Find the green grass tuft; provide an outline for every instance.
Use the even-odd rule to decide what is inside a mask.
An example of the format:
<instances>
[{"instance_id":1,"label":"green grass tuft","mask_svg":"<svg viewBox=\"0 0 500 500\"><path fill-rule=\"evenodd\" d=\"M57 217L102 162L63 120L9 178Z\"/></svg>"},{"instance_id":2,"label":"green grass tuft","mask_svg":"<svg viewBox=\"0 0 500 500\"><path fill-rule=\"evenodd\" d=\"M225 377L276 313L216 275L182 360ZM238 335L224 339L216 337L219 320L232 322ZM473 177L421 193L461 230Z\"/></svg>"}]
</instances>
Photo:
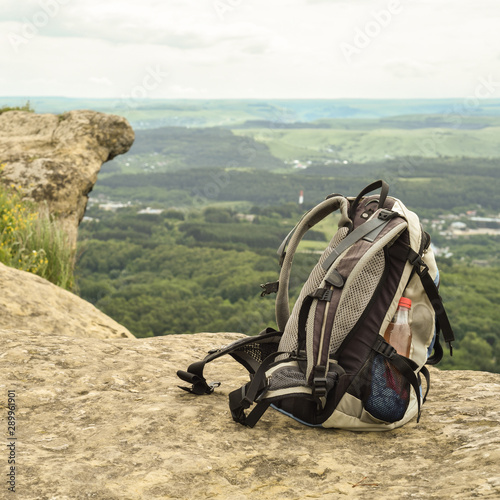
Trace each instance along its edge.
<instances>
[{"instance_id":1,"label":"green grass tuft","mask_svg":"<svg viewBox=\"0 0 500 500\"><path fill-rule=\"evenodd\" d=\"M41 210L33 203L23 200L21 191L14 187L0 186L0 262L8 266L36 274L65 289L70 290L74 287L73 271L74 267L74 251L69 242L65 231L61 228L59 223L45 210Z\"/></svg>"}]
</instances>

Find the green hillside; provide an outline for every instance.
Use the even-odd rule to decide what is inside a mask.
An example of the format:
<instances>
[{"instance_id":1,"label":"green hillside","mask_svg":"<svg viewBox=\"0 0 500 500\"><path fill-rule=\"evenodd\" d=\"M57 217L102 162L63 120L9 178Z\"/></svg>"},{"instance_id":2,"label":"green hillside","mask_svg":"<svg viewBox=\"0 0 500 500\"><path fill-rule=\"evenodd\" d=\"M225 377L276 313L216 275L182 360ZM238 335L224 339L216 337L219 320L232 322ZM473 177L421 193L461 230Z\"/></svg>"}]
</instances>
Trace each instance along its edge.
<instances>
[{"instance_id":1,"label":"green hillside","mask_svg":"<svg viewBox=\"0 0 500 500\"><path fill-rule=\"evenodd\" d=\"M159 155L158 162L162 157L167 170L207 167L238 167L263 168L272 169L281 167L284 163L271 155L266 144L256 141L251 137L234 135L230 130L216 127L203 128L162 127L155 129L137 131L134 143L127 157L142 155Z\"/></svg>"},{"instance_id":2,"label":"green hillside","mask_svg":"<svg viewBox=\"0 0 500 500\"><path fill-rule=\"evenodd\" d=\"M430 158L437 158L445 156L495 158L500 157L500 126L489 126L474 130L434 128L378 128L371 130L339 129L235 129L234 133L241 136L248 136L267 145L272 155L285 161L301 160L319 161L336 160L358 162L374 161L409 156L416 156Z\"/></svg>"}]
</instances>

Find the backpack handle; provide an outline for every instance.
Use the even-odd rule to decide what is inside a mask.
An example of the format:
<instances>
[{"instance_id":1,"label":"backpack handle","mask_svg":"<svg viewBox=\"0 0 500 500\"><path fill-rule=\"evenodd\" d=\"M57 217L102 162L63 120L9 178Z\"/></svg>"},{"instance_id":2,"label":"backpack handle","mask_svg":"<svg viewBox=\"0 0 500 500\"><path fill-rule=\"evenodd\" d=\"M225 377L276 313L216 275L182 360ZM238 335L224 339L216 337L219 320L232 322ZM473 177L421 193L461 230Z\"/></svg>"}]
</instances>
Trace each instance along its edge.
<instances>
[{"instance_id":1,"label":"backpack handle","mask_svg":"<svg viewBox=\"0 0 500 500\"><path fill-rule=\"evenodd\" d=\"M383 208L389 191L389 185L383 180L378 180L365 187L358 195L352 204L349 212L349 216L352 220L356 212L357 207L362 198L367 194L375 190L380 188L381 192L379 200L378 209Z\"/></svg>"},{"instance_id":2,"label":"backpack handle","mask_svg":"<svg viewBox=\"0 0 500 500\"><path fill-rule=\"evenodd\" d=\"M276 319L279 330L284 331L285 326L290 316L289 305L289 281L293 258L299 244L306 232L329 215L340 208L341 214L341 218L339 222L339 227L347 225L351 222L348 215L348 202L346 198L340 195L326 199L304 215L297 225L287 237L280 248L281 258L282 264L279 279L279 286L277 292L275 308L276 312Z\"/></svg>"}]
</instances>

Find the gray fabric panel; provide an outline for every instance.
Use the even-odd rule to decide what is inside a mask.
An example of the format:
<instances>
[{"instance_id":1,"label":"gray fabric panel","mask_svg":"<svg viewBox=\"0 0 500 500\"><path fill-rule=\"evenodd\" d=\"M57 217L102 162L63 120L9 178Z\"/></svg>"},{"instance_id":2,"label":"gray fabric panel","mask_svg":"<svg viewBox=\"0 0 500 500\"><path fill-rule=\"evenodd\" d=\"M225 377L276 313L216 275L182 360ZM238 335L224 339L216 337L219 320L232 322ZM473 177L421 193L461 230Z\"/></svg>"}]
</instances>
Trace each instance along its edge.
<instances>
[{"instance_id":1,"label":"gray fabric panel","mask_svg":"<svg viewBox=\"0 0 500 500\"><path fill-rule=\"evenodd\" d=\"M354 270L344 288L341 300L338 307L334 322L330 345L330 352L333 353L338 349L345 338L352 329L364 311L374 292L382 276L385 266L384 251L381 249L368 261L366 266L359 266Z\"/></svg>"},{"instance_id":2,"label":"gray fabric panel","mask_svg":"<svg viewBox=\"0 0 500 500\"><path fill-rule=\"evenodd\" d=\"M303 299L321 285L326 272L322 267L322 263L335 247L344 239L348 232L348 228L344 227L339 229L332 239L330 243L321 256L318 262L310 274L299 295L286 326L278 349L287 352L295 350L298 345L298 320L300 309ZM312 310L310 316L314 317L314 311Z\"/></svg>"}]
</instances>

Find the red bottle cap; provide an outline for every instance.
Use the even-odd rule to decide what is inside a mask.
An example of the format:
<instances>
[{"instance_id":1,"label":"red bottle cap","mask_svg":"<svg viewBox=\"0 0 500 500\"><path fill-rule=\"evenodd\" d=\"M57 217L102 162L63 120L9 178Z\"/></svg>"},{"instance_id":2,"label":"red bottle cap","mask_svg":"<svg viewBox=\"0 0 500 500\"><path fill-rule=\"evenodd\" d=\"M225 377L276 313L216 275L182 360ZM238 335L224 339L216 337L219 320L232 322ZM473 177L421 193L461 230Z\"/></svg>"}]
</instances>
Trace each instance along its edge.
<instances>
[{"instance_id":1,"label":"red bottle cap","mask_svg":"<svg viewBox=\"0 0 500 500\"><path fill-rule=\"evenodd\" d=\"M401 297L399 301L398 306L404 307L410 309L411 307L412 302L411 299L405 297Z\"/></svg>"}]
</instances>

